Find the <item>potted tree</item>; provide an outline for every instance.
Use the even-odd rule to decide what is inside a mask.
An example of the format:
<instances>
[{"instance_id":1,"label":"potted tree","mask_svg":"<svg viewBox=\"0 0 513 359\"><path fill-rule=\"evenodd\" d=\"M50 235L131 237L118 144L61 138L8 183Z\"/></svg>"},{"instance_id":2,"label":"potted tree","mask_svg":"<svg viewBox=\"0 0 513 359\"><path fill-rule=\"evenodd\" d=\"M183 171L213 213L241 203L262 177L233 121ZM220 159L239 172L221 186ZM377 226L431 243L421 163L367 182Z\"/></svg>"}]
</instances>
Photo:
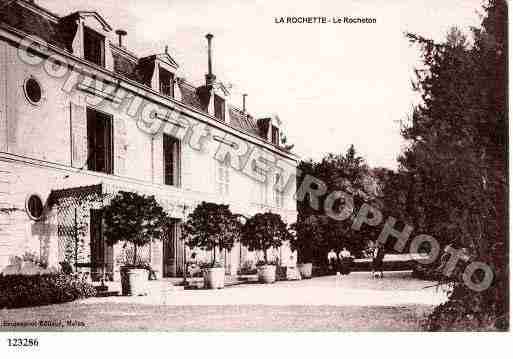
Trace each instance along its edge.
<instances>
[{"instance_id":1,"label":"potted tree","mask_svg":"<svg viewBox=\"0 0 513 359\"><path fill-rule=\"evenodd\" d=\"M199 248L206 250L213 251L213 261L204 266L203 271L205 288L216 289L224 287L225 277L225 270L223 264L218 261L217 252L223 250L231 250L235 242L240 236L241 224L236 216L230 210L228 205L205 202L201 202L188 217L183 227L182 234L183 238L190 248Z\"/></svg>"},{"instance_id":2,"label":"potted tree","mask_svg":"<svg viewBox=\"0 0 513 359\"><path fill-rule=\"evenodd\" d=\"M149 244L154 241L162 239L169 222L169 218L162 207L158 203L153 196L148 196L130 192L120 191L111 201L109 205L104 208L104 233L107 244L113 245L121 241L131 245L131 260L126 262L120 269L122 289L122 295L142 295L147 294L148 268L148 264L141 262L138 258L138 249Z\"/></svg>"},{"instance_id":3,"label":"potted tree","mask_svg":"<svg viewBox=\"0 0 513 359\"><path fill-rule=\"evenodd\" d=\"M277 248L281 246L283 242L291 239L291 235L286 225L278 214L268 212L263 214L259 213L248 219L242 229L241 238L241 243L246 246L252 251L254 250L263 251L264 257L264 263L258 266L258 272L259 280L264 283L272 283L276 281L276 265L269 260L267 251L271 248Z\"/></svg>"},{"instance_id":4,"label":"potted tree","mask_svg":"<svg viewBox=\"0 0 513 359\"><path fill-rule=\"evenodd\" d=\"M291 242L291 249L297 252L298 263L297 266L302 278L308 279L312 277L312 270L313 262L319 254L320 246L317 239L320 238L319 227L316 221L316 217L312 215L311 217L305 218L300 217L297 222L291 225L291 231L293 235L293 239Z\"/></svg>"}]
</instances>

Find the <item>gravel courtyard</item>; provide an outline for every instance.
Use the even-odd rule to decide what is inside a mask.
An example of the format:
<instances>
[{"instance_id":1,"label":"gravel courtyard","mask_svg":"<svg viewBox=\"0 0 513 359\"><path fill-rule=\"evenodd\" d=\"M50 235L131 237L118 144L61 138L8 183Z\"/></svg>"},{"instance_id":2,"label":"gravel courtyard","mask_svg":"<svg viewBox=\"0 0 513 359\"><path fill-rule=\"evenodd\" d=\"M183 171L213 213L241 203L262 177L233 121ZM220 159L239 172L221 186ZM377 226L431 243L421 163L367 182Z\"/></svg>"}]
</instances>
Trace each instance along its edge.
<instances>
[{"instance_id":1,"label":"gravel courtyard","mask_svg":"<svg viewBox=\"0 0 513 359\"><path fill-rule=\"evenodd\" d=\"M234 331L242 330L255 331L275 330L284 331L338 331L342 330L361 331L420 331L424 317L438 304L445 300L445 294L431 282L413 279L410 272L388 272L382 280L371 279L369 273L362 272L340 277L332 276L294 282L279 282L271 285L247 284L230 287L220 290L171 290L165 281L158 282L162 289L157 288L149 297L124 297L94 298L72 303L40 307L0 311L0 330L114 330L150 330L193 331L219 330Z\"/></svg>"}]
</instances>

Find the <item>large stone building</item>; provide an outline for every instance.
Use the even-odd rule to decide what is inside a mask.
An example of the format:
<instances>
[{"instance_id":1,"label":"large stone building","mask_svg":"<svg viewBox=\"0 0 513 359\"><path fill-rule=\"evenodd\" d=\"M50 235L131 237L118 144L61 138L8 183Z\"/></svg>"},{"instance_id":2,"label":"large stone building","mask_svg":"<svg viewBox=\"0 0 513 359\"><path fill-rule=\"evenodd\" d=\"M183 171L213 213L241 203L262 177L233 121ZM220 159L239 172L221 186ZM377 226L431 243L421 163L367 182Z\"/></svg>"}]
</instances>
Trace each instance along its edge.
<instances>
[{"instance_id":1,"label":"large stone building","mask_svg":"<svg viewBox=\"0 0 513 359\"><path fill-rule=\"evenodd\" d=\"M98 12L80 11L60 17L31 1L21 0L9 1L1 0L0 5L0 271L17 257L33 252L55 267L62 261L87 267L94 273L115 273L126 250L119 245L112 247L105 245L102 235L101 207L117 192L122 190L154 195L175 221L166 238L146 248L142 255L161 276L173 276L181 273L184 253L189 254L180 239L180 222L201 200L229 204L232 211L247 217L259 212L271 211L280 214L287 223L296 221L296 203L293 197L296 185L295 170L298 158L281 143L281 122L278 117L254 118L246 110L230 105L230 91L217 80L212 70L212 35L207 35L205 57L205 83L195 87L178 74L178 65L167 50L142 58L124 46L125 31L115 30ZM237 244L231 252L222 254L227 272L234 273L251 254ZM286 245L280 252L282 262L293 258Z\"/></svg>"}]
</instances>

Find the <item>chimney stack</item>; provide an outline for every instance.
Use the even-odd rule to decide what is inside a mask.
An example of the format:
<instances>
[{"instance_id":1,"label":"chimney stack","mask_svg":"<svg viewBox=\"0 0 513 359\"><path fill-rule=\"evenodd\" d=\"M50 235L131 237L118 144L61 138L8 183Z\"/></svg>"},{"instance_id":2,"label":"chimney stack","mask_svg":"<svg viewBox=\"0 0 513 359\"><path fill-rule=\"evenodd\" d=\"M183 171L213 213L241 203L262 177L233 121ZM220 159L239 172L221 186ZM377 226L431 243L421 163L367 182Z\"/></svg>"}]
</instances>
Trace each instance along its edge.
<instances>
[{"instance_id":1,"label":"chimney stack","mask_svg":"<svg viewBox=\"0 0 513 359\"><path fill-rule=\"evenodd\" d=\"M120 47L124 47L123 44L123 40L122 42L123 37L127 35L127 32L125 30L119 29L114 32L118 35L118 44Z\"/></svg>"},{"instance_id":2,"label":"chimney stack","mask_svg":"<svg viewBox=\"0 0 513 359\"><path fill-rule=\"evenodd\" d=\"M246 98L248 95L246 94L241 95L243 96L243 113L246 113Z\"/></svg>"},{"instance_id":3,"label":"chimney stack","mask_svg":"<svg viewBox=\"0 0 513 359\"><path fill-rule=\"evenodd\" d=\"M213 35L209 33L206 36L208 43L208 72L206 76L206 83L207 87L212 88L215 80L215 76L212 72L212 41Z\"/></svg>"}]
</instances>

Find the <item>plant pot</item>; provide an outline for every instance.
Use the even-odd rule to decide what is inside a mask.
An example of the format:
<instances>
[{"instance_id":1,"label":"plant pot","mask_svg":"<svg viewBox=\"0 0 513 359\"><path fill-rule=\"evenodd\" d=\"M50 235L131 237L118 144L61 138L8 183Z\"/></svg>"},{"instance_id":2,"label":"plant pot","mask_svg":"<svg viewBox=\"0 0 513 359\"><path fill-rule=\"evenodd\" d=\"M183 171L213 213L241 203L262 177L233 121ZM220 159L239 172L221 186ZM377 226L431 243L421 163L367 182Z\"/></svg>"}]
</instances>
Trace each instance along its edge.
<instances>
[{"instance_id":1,"label":"plant pot","mask_svg":"<svg viewBox=\"0 0 513 359\"><path fill-rule=\"evenodd\" d=\"M276 281L276 266L274 265L264 265L258 267L258 277L260 282L268 284L273 283Z\"/></svg>"},{"instance_id":2,"label":"plant pot","mask_svg":"<svg viewBox=\"0 0 513 359\"><path fill-rule=\"evenodd\" d=\"M127 296L148 295L148 272L146 269L129 267L120 267L122 295Z\"/></svg>"},{"instance_id":3,"label":"plant pot","mask_svg":"<svg viewBox=\"0 0 513 359\"><path fill-rule=\"evenodd\" d=\"M310 279L312 276L312 263L299 263L298 266L299 271L301 275L301 278L306 279Z\"/></svg>"},{"instance_id":4,"label":"plant pot","mask_svg":"<svg viewBox=\"0 0 513 359\"><path fill-rule=\"evenodd\" d=\"M225 268L207 268L203 270L204 283L204 287L208 289L217 289L224 288L225 278Z\"/></svg>"}]
</instances>

